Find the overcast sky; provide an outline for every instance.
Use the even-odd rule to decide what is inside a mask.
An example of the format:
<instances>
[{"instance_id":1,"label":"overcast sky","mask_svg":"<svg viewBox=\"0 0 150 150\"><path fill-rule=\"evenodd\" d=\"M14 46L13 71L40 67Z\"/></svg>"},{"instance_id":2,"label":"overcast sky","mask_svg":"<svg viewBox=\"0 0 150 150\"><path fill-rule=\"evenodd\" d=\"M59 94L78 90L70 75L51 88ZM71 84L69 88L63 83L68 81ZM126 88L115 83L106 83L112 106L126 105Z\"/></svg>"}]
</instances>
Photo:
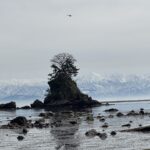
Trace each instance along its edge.
<instances>
[{"instance_id":1,"label":"overcast sky","mask_svg":"<svg viewBox=\"0 0 150 150\"><path fill-rule=\"evenodd\" d=\"M141 74L150 73L150 0L0 0L0 79L25 78L46 78L50 68L49 69L50 64L49 60L54 55L61 52L69 52L74 55L77 60L82 73L95 72L102 74L120 73L125 74ZM72 14L72 17L68 17L67 14Z\"/></svg>"}]
</instances>

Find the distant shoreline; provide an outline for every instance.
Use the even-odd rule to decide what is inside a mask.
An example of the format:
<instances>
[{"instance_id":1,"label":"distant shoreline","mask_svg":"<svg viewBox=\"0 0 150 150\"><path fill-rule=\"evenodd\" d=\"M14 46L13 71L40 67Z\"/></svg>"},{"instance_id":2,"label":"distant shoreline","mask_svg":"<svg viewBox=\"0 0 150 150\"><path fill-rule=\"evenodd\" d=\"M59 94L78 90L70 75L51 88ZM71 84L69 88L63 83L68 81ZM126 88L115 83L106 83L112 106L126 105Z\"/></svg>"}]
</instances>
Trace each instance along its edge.
<instances>
[{"instance_id":1,"label":"distant shoreline","mask_svg":"<svg viewBox=\"0 0 150 150\"><path fill-rule=\"evenodd\" d=\"M147 99L143 100L122 100L108 101L100 101L98 102L105 103L117 103L130 102L150 102L150 99Z\"/></svg>"}]
</instances>

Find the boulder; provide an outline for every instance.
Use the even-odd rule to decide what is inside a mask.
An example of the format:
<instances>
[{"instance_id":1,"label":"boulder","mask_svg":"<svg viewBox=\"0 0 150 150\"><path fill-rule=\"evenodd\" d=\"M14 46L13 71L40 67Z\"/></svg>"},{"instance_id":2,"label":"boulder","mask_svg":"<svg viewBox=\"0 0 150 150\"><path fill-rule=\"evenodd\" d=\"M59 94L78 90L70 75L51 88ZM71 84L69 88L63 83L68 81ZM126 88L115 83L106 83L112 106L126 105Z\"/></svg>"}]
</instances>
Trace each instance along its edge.
<instances>
[{"instance_id":1,"label":"boulder","mask_svg":"<svg viewBox=\"0 0 150 150\"><path fill-rule=\"evenodd\" d=\"M32 103L34 104L31 104L31 108L38 108L36 109L40 108L44 108L44 106L43 102L40 101L40 100L36 100Z\"/></svg>"},{"instance_id":2,"label":"boulder","mask_svg":"<svg viewBox=\"0 0 150 150\"><path fill-rule=\"evenodd\" d=\"M14 102L9 102L11 103L1 104L0 105L0 109L16 109L16 103Z\"/></svg>"},{"instance_id":3,"label":"boulder","mask_svg":"<svg viewBox=\"0 0 150 150\"><path fill-rule=\"evenodd\" d=\"M10 121L11 126L12 125L25 126L28 124L28 120L24 117L22 116L18 116L20 117L17 117L14 119Z\"/></svg>"}]
</instances>

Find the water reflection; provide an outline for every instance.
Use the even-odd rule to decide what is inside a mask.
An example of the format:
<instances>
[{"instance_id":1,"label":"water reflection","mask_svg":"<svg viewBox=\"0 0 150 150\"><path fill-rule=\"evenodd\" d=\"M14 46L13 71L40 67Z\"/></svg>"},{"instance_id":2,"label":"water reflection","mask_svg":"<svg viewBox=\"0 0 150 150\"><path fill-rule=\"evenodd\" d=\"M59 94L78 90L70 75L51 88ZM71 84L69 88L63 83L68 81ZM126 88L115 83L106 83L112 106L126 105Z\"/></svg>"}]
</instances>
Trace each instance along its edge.
<instances>
[{"instance_id":1,"label":"water reflection","mask_svg":"<svg viewBox=\"0 0 150 150\"><path fill-rule=\"evenodd\" d=\"M57 112L52 118L51 122L52 126L51 129L51 133L55 140L57 145L55 149L58 150L78 150L78 149L80 145L80 135L78 133L79 127L81 123L81 118L88 113L82 112L75 112L69 111L71 112L63 112L59 113Z\"/></svg>"}]
</instances>

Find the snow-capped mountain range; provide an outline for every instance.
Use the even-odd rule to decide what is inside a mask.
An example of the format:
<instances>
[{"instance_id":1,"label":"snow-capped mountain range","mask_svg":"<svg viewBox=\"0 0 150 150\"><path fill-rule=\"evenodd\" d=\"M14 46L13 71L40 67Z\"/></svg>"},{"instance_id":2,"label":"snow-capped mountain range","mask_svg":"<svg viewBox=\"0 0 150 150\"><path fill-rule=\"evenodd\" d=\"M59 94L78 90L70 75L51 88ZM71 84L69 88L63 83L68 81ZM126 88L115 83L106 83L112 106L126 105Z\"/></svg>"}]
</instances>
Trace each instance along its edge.
<instances>
[{"instance_id":1,"label":"snow-capped mountain range","mask_svg":"<svg viewBox=\"0 0 150 150\"><path fill-rule=\"evenodd\" d=\"M150 97L150 75L117 75L119 74L111 75L107 76L107 75L102 76L98 74L94 73L93 73L88 76L79 77L78 82L78 84L81 90L86 93L90 95L94 98L102 100L119 100L138 99L149 99Z\"/></svg>"},{"instance_id":2,"label":"snow-capped mountain range","mask_svg":"<svg viewBox=\"0 0 150 150\"><path fill-rule=\"evenodd\" d=\"M133 99L146 99L150 98L150 75L143 75L139 76L135 75L129 75L125 76L121 75L113 75L105 76L107 75L102 76L98 74L94 73L91 73L87 75L81 75L74 80L76 80L78 85L82 92L86 93L90 96L96 99L103 100L111 100L116 99L114 100ZM16 80L4 81L0 81L0 100L32 100L39 99L43 100L46 93L46 91L48 87L47 82L46 80L39 79L33 80Z\"/></svg>"}]
</instances>

